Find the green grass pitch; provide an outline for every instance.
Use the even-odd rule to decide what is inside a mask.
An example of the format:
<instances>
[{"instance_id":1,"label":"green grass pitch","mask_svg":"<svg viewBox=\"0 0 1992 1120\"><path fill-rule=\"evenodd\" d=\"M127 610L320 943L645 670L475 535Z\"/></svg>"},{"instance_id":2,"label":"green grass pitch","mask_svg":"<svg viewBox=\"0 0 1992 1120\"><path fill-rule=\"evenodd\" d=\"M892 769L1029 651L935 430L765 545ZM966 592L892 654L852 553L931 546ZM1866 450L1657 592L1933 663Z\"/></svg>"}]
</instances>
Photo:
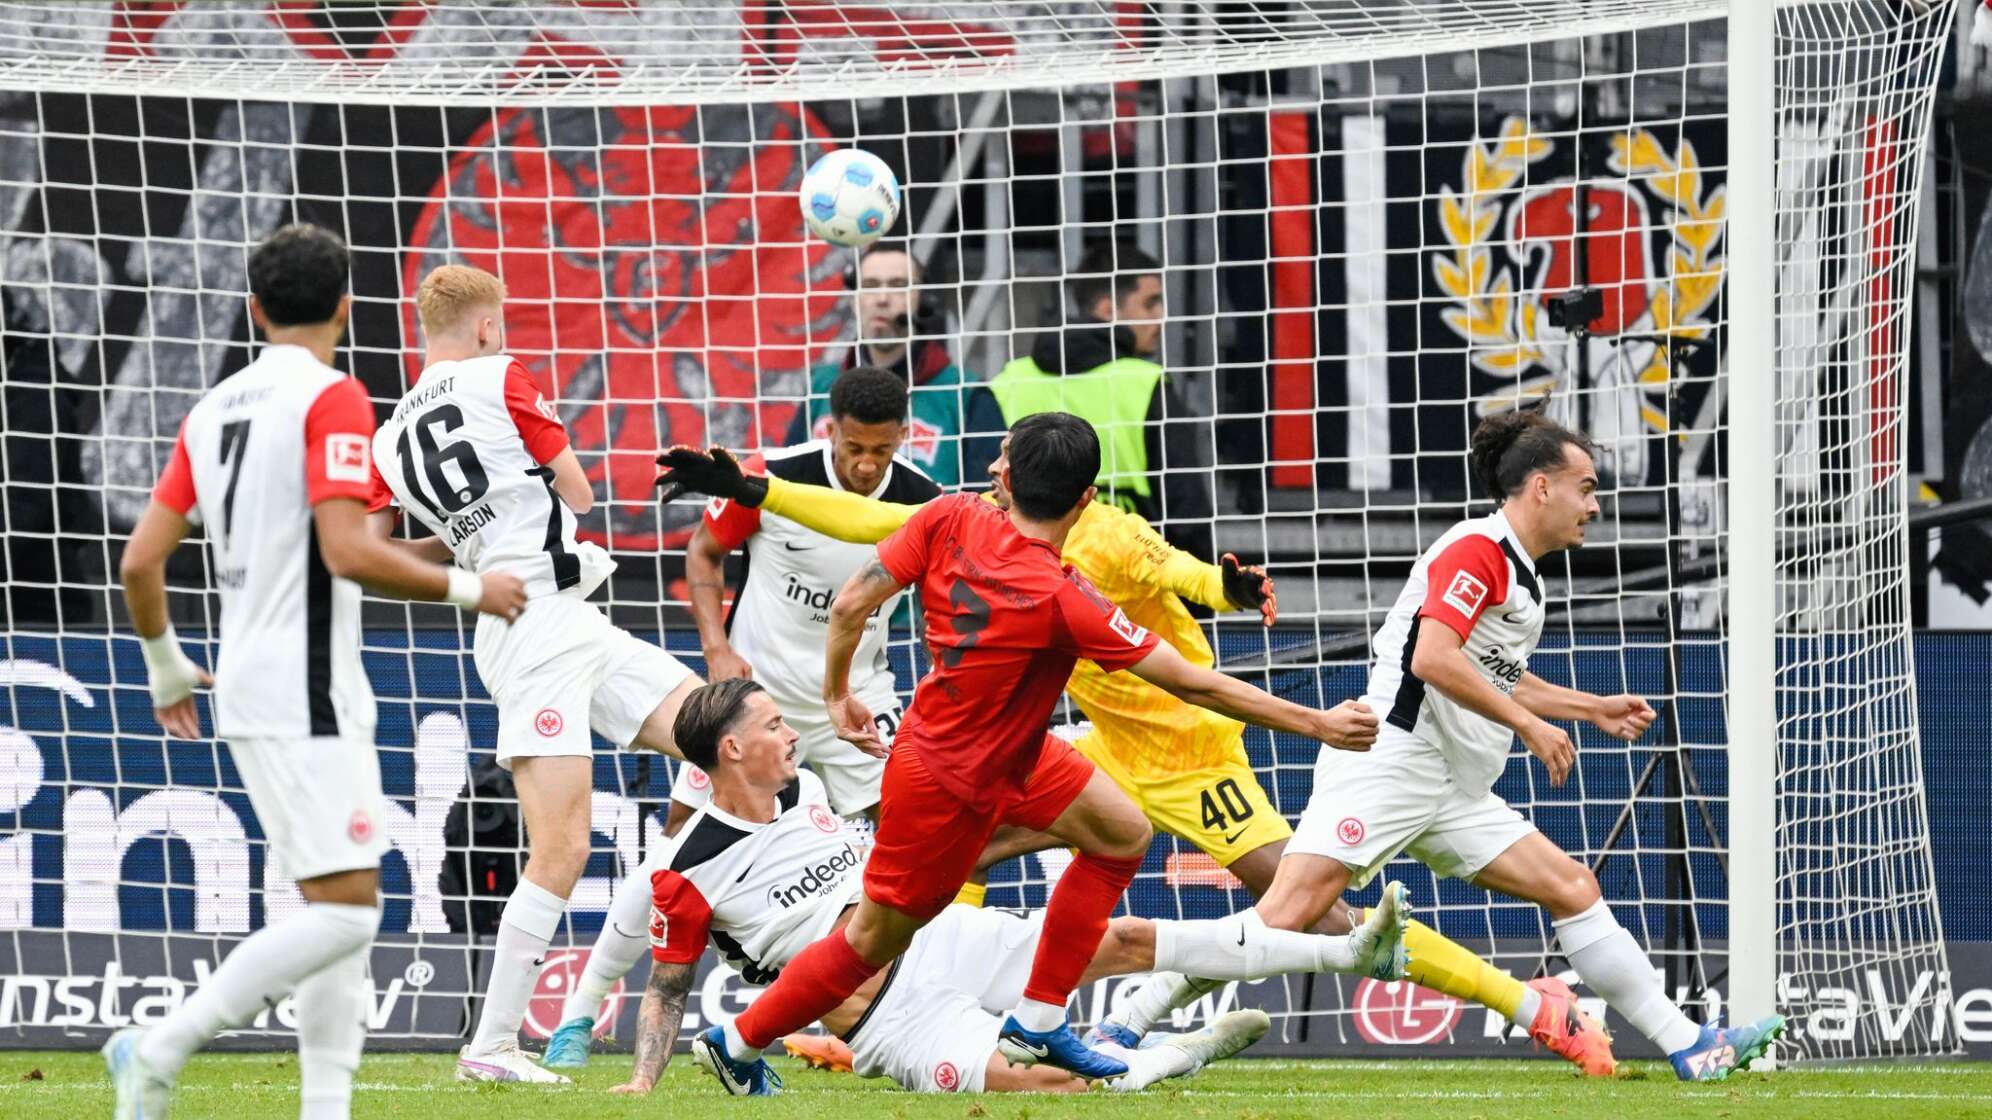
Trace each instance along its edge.
<instances>
[{"instance_id":1,"label":"green grass pitch","mask_svg":"<svg viewBox=\"0 0 1992 1120\"><path fill-rule=\"evenodd\" d=\"M1740 1120L1828 1120L1839 1117L1896 1120L1992 1118L1992 1063L1872 1065L1741 1075L1724 1084L1684 1087L1659 1064L1634 1063L1609 1082L1584 1081L1555 1062L1532 1060L1382 1062L1234 1060L1157 1090L1126 1096L1100 1092L1083 1097L988 1095L973 1098L904 1094L884 1081L807 1071L789 1058L775 1059L789 1090L773 1101L731 1100L680 1056L651 1097L631 1101L608 1093L629 1071L625 1055L599 1055L570 1087L463 1085L451 1081L452 1060L442 1054L368 1054L360 1070L353 1116L435 1120L608 1120L620 1117L886 1117L903 1120L931 1117L1039 1120L1054 1117L1245 1120L1269 1117L1350 1118L1357 1120L1518 1120L1559 1117L1629 1120L1730 1117ZM181 1120L288 1120L297 1114L295 1057L283 1054L198 1055L183 1075L174 1115ZM0 1052L0 1117L81 1120L111 1115L112 1095L95 1052Z\"/></svg>"}]
</instances>

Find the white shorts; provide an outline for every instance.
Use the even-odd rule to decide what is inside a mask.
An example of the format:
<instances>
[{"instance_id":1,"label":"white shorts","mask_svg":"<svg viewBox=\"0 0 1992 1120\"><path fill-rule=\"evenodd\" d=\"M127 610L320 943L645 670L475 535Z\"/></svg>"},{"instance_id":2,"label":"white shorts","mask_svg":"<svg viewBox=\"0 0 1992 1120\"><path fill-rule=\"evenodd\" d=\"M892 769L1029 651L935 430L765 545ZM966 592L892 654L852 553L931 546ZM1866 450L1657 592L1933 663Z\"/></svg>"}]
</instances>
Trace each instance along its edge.
<instances>
[{"instance_id":1,"label":"white shorts","mask_svg":"<svg viewBox=\"0 0 1992 1120\"><path fill-rule=\"evenodd\" d=\"M855 1072L866 1077L888 1076L905 1089L921 1092L982 1092L989 1059L995 1054L1002 1018L1020 1000L1030 974L1043 921L1042 911L1026 914L954 904L947 907L916 935L907 951L896 961L872 1007L844 1037L852 1047Z\"/></svg>"},{"instance_id":2,"label":"white shorts","mask_svg":"<svg viewBox=\"0 0 1992 1120\"><path fill-rule=\"evenodd\" d=\"M856 817L879 802L885 759L871 756L836 735L819 701L814 707L782 704L785 721L798 733L797 760L821 777L831 806L842 817ZM710 779L694 765L679 765L669 799L696 809L710 801ZM902 716L896 697L889 704L876 706L867 698L882 738L889 747Z\"/></svg>"},{"instance_id":3,"label":"white shorts","mask_svg":"<svg viewBox=\"0 0 1992 1120\"><path fill-rule=\"evenodd\" d=\"M306 880L339 872L377 868L389 845L377 753L373 742L329 737L298 739L232 739L230 751L279 871L295 880Z\"/></svg>"},{"instance_id":4,"label":"white shorts","mask_svg":"<svg viewBox=\"0 0 1992 1120\"><path fill-rule=\"evenodd\" d=\"M491 615L479 616L473 657L482 681L498 706L497 761L509 770L512 759L524 756L589 756L592 752L591 729L619 748L628 747L658 705L693 673L661 648L631 635L612 624L596 606L565 594L531 599L519 619L509 624Z\"/></svg>"},{"instance_id":5,"label":"white shorts","mask_svg":"<svg viewBox=\"0 0 1992 1120\"><path fill-rule=\"evenodd\" d=\"M1385 725L1371 751L1359 753L1323 748L1315 764L1313 791L1285 851L1336 858L1352 870L1351 888L1360 888L1399 853L1406 853L1441 876L1470 880L1503 852L1535 829L1528 820L1494 793L1462 790L1455 785L1449 764L1437 748L1398 728Z\"/></svg>"}]
</instances>

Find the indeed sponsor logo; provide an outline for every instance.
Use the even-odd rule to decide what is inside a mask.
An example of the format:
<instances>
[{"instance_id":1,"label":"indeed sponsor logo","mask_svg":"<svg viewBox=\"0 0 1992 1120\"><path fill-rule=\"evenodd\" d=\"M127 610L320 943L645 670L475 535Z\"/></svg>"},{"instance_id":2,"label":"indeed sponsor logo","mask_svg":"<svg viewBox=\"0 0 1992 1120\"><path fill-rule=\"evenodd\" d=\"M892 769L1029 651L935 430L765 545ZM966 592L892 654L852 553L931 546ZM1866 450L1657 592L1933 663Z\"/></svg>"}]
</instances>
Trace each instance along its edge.
<instances>
[{"instance_id":1,"label":"indeed sponsor logo","mask_svg":"<svg viewBox=\"0 0 1992 1120\"><path fill-rule=\"evenodd\" d=\"M801 582L795 574L789 573L784 596L817 611L827 611L834 597L834 592L828 588L813 588Z\"/></svg>"},{"instance_id":2,"label":"indeed sponsor logo","mask_svg":"<svg viewBox=\"0 0 1992 1120\"><path fill-rule=\"evenodd\" d=\"M1482 651L1477 660L1493 682L1505 692L1511 693L1518 683L1526 670L1526 659L1507 659L1500 647L1494 646Z\"/></svg>"},{"instance_id":3,"label":"indeed sponsor logo","mask_svg":"<svg viewBox=\"0 0 1992 1120\"><path fill-rule=\"evenodd\" d=\"M847 874L860 866L860 855L848 841L842 849L824 862L807 867L796 881L787 885L777 884L769 888L768 897L770 903L788 908L807 900L839 884Z\"/></svg>"}]
</instances>

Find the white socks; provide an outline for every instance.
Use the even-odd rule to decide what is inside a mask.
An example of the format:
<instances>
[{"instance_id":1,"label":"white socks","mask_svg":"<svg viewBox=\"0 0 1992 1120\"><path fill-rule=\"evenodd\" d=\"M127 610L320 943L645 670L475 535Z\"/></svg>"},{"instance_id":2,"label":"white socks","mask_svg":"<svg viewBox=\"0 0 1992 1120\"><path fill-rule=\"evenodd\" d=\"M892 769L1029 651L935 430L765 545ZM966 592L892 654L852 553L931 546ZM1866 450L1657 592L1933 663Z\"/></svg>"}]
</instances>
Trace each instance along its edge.
<instances>
[{"instance_id":1,"label":"white socks","mask_svg":"<svg viewBox=\"0 0 1992 1120\"><path fill-rule=\"evenodd\" d=\"M1117 1092L1138 1092L1169 1078L1187 1075L1196 1071L1198 1062L1187 1051L1175 1046L1158 1046L1140 1050L1129 1050L1113 1044L1097 1046L1098 1051L1120 1059L1128 1065L1128 1074L1108 1084L1111 1090Z\"/></svg>"},{"instance_id":2,"label":"white socks","mask_svg":"<svg viewBox=\"0 0 1992 1120\"><path fill-rule=\"evenodd\" d=\"M1054 1030L1067 1022L1066 1007L1025 997L1021 998L1011 1014L1024 1029L1035 1032L1044 1032Z\"/></svg>"},{"instance_id":3,"label":"white socks","mask_svg":"<svg viewBox=\"0 0 1992 1120\"><path fill-rule=\"evenodd\" d=\"M267 1007L272 1007L309 977L346 958L357 956L364 968L364 950L371 944L382 914L378 908L314 902L286 920L267 927L240 943L192 996L146 1034L139 1047L139 1055L150 1067L170 1077L178 1072L190 1056L223 1030L245 1025Z\"/></svg>"},{"instance_id":4,"label":"white socks","mask_svg":"<svg viewBox=\"0 0 1992 1120\"><path fill-rule=\"evenodd\" d=\"M1523 993L1513 1022L1524 1030L1531 1029L1542 1005L1542 994L1533 988L1524 985Z\"/></svg>"},{"instance_id":5,"label":"white socks","mask_svg":"<svg viewBox=\"0 0 1992 1120\"><path fill-rule=\"evenodd\" d=\"M364 949L337 960L299 983L296 992L298 1059L301 1078L301 1120L348 1120L353 1081L365 1039L370 1000L366 977L368 954Z\"/></svg>"},{"instance_id":6,"label":"white socks","mask_svg":"<svg viewBox=\"0 0 1992 1120\"><path fill-rule=\"evenodd\" d=\"M648 922L652 904L650 870L640 867L618 887L582 974L563 1006L562 1023L582 1017L593 1017L616 982L625 977L648 946Z\"/></svg>"},{"instance_id":7,"label":"white socks","mask_svg":"<svg viewBox=\"0 0 1992 1120\"><path fill-rule=\"evenodd\" d=\"M1195 972L1199 977L1216 980L1254 980L1296 972L1348 971L1356 963L1346 936L1331 936L1267 928L1255 910L1247 910L1229 918L1197 921L1155 920L1155 971Z\"/></svg>"},{"instance_id":8,"label":"white socks","mask_svg":"<svg viewBox=\"0 0 1992 1120\"><path fill-rule=\"evenodd\" d=\"M503 911L479 1020L467 1052L471 1056L491 1054L517 1045L518 1031L536 983L545 952L557 930L567 901L521 876Z\"/></svg>"},{"instance_id":9,"label":"white socks","mask_svg":"<svg viewBox=\"0 0 1992 1120\"><path fill-rule=\"evenodd\" d=\"M1138 1037L1144 1037L1174 1011L1215 988L1218 981L1193 979L1178 972L1158 971L1143 982L1108 1015L1107 1021L1126 1027Z\"/></svg>"},{"instance_id":10,"label":"white socks","mask_svg":"<svg viewBox=\"0 0 1992 1120\"><path fill-rule=\"evenodd\" d=\"M1629 932L1618 923L1602 899L1582 913L1553 923L1563 954L1587 985L1668 1055L1685 1048L1699 1040L1701 1028L1691 1021L1671 1002L1648 957L1640 949Z\"/></svg>"}]
</instances>

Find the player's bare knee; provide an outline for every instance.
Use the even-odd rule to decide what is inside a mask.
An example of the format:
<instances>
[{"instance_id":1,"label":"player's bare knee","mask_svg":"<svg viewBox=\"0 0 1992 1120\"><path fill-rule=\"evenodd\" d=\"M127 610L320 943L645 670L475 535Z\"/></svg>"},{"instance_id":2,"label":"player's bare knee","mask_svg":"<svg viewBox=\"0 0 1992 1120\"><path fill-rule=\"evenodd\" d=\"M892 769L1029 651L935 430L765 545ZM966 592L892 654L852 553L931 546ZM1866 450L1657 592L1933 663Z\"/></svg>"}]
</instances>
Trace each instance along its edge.
<instances>
[{"instance_id":1,"label":"player's bare knee","mask_svg":"<svg viewBox=\"0 0 1992 1120\"><path fill-rule=\"evenodd\" d=\"M861 903L856 913L844 929L844 935L852 950L865 961L881 964L896 959L909 947L914 936L924 923L884 907Z\"/></svg>"},{"instance_id":2,"label":"player's bare knee","mask_svg":"<svg viewBox=\"0 0 1992 1120\"><path fill-rule=\"evenodd\" d=\"M1101 830L1103 845L1097 854L1118 859L1133 859L1145 855L1152 841L1154 830L1145 817L1138 815L1116 817L1105 823Z\"/></svg>"},{"instance_id":3,"label":"player's bare knee","mask_svg":"<svg viewBox=\"0 0 1992 1120\"><path fill-rule=\"evenodd\" d=\"M1272 886L1254 907L1263 922L1271 928L1301 931L1313 928L1332 910L1348 883L1349 873L1345 866L1336 861L1311 857L1289 857L1284 860Z\"/></svg>"},{"instance_id":4,"label":"player's bare knee","mask_svg":"<svg viewBox=\"0 0 1992 1120\"><path fill-rule=\"evenodd\" d=\"M1593 873L1586 867L1574 861L1569 862L1555 882L1548 904L1554 916L1558 918L1572 917L1592 907L1602 898L1601 889Z\"/></svg>"},{"instance_id":5,"label":"player's bare knee","mask_svg":"<svg viewBox=\"0 0 1992 1120\"><path fill-rule=\"evenodd\" d=\"M575 834L570 830L549 829L543 834L529 834L529 851L526 872L536 882L558 894L568 893L583 873L590 854L589 841L585 830ZM564 883L566 892L559 889Z\"/></svg>"},{"instance_id":6,"label":"player's bare knee","mask_svg":"<svg viewBox=\"0 0 1992 1120\"><path fill-rule=\"evenodd\" d=\"M1153 922L1141 918L1121 917L1112 920L1090 973L1096 970L1102 975L1118 975L1126 972L1150 970L1153 966L1155 951L1155 928Z\"/></svg>"}]
</instances>

